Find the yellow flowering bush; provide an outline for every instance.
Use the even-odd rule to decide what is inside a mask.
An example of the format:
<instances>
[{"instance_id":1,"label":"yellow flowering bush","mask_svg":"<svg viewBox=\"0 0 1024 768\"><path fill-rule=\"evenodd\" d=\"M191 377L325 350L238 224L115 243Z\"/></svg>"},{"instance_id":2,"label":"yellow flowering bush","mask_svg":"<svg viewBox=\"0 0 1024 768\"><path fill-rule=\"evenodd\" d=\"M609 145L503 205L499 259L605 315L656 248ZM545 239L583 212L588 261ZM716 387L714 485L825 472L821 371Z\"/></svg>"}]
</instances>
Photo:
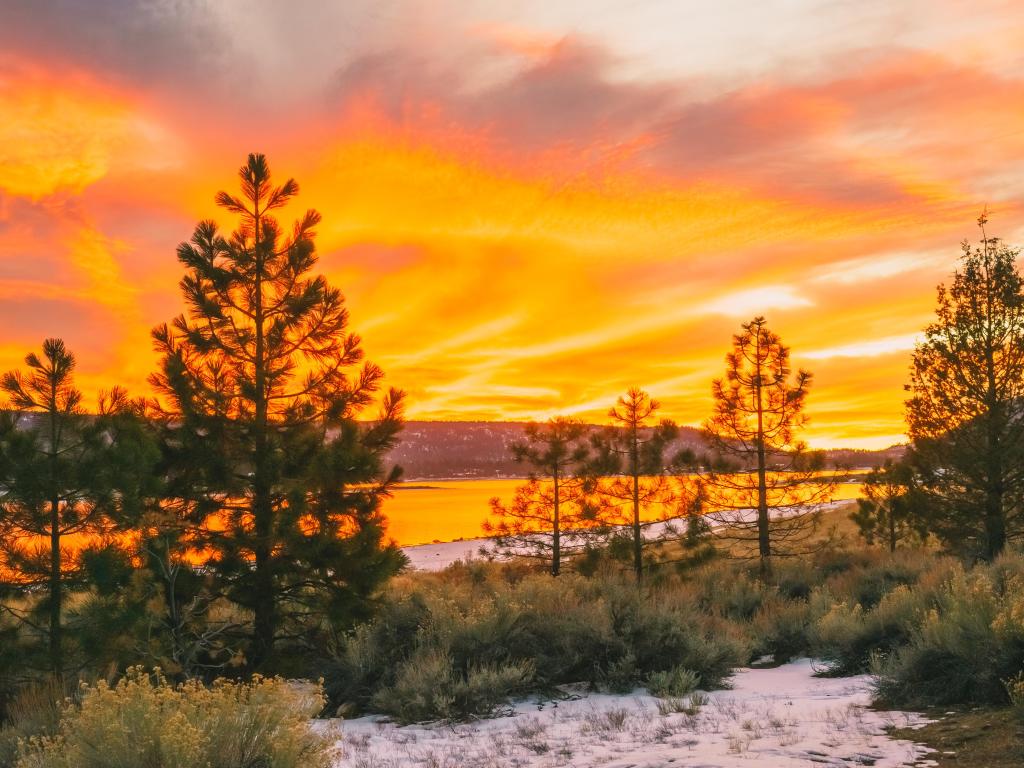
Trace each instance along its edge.
<instances>
[{"instance_id":1,"label":"yellow flowering bush","mask_svg":"<svg viewBox=\"0 0 1024 768\"><path fill-rule=\"evenodd\" d=\"M333 752L330 737L312 731L309 720L323 707L324 699L319 686L293 684L279 678L269 679L255 677L249 683L220 680L208 688L197 681L171 686L157 669L151 674L135 667L113 688L105 683L83 688L80 705L65 708L57 736L32 739L22 744L16 768L329 768Z\"/></svg>"}]
</instances>

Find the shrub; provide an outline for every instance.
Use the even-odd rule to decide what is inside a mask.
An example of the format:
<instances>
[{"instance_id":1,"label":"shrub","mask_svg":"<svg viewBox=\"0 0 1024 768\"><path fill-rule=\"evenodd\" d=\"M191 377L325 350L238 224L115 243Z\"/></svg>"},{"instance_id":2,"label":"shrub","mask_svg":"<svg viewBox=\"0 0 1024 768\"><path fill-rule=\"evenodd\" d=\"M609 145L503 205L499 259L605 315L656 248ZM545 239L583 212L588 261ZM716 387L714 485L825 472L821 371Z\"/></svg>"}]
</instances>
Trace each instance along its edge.
<instances>
[{"instance_id":1,"label":"shrub","mask_svg":"<svg viewBox=\"0 0 1024 768\"><path fill-rule=\"evenodd\" d=\"M716 567L709 568L699 576L699 584L702 590L701 605L707 612L714 612L729 620L744 621L751 619L762 605L766 592L766 586L727 562Z\"/></svg>"},{"instance_id":2,"label":"shrub","mask_svg":"<svg viewBox=\"0 0 1024 768\"><path fill-rule=\"evenodd\" d=\"M1021 588L1024 584L1015 577L999 583L991 578L992 569L976 568L973 572L956 574L939 593L935 607L929 610L922 624L911 636L909 643L876 666L878 693L883 700L901 705L1003 704L1008 700L1005 682L1024 667L1024 596Z\"/></svg>"},{"instance_id":3,"label":"shrub","mask_svg":"<svg viewBox=\"0 0 1024 768\"><path fill-rule=\"evenodd\" d=\"M749 655L749 648L741 630L731 623L713 616L702 615L687 604L690 598L689 593L660 591L646 596L631 586L624 595L615 594L615 600L609 600L614 634L635 658L637 671L640 676L635 682L639 683L647 673L684 667L698 674L700 686L709 690L721 686L735 667L743 663Z\"/></svg>"},{"instance_id":4,"label":"shrub","mask_svg":"<svg viewBox=\"0 0 1024 768\"><path fill-rule=\"evenodd\" d=\"M780 596L787 600L807 600L820 579L814 568L812 563L805 561L788 561L781 567L776 569L775 578L776 588Z\"/></svg>"},{"instance_id":5,"label":"shrub","mask_svg":"<svg viewBox=\"0 0 1024 768\"><path fill-rule=\"evenodd\" d=\"M328 663L324 672L326 694L336 709L343 713L364 708L378 689L393 682L394 671L407 659L416 645L418 633L431 612L422 596L414 594L398 596L384 602L373 620L358 627L342 642L339 653Z\"/></svg>"},{"instance_id":6,"label":"shrub","mask_svg":"<svg viewBox=\"0 0 1024 768\"><path fill-rule=\"evenodd\" d=\"M781 562L767 582L754 576L750 566L719 560L681 575L664 571L641 590L627 577L605 570L590 578L568 573L554 579L515 564L471 563L437 574L416 574L401 578L384 598L378 617L343 639L326 675L331 704L345 711L375 709L409 721L485 716L517 693L582 682L626 693L643 684L670 697L684 669L696 677L695 686L709 690L723 685L734 668L759 655L772 654L779 663L806 653L824 659L834 674L861 673L876 665L895 690L929 681L925 663L941 650L950 666L970 654L979 698L1007 697L1003 682L1024 667L1024 607L1015 596L1024 591L1024 558L1009 555L991 566L977 567L970 578L984 578L986 599L968 606L964 568L951 559L907 551L896 560L887 553L831 551L807 560ZM954 669L952 687L940 682L920 687L923 698L950 687L966 695Z\"/></svg>"},{"instance_id":7,"label":"shrub","mask_svg":"<svg viewBox=\"0 0 1024 768\"><path fill-rule=\"evenodd\" d=\"M347 637L327 672L327 687L333 706L344 712L368 709L382 711L404 721L440 720L486 715L529 684L539 690L566 683L584 682L626 692L646 682L651 674L681 668L692 670L703 687L717 687L749 653L742 628L699 610L692 585L678 581L661 590L641 591L627 579L612 575L589 578L567 573L556 579L535 574L506 579L496 565L471 573L462 567L449 574L418 577L419 589L392 596L379 616Z\"/></svg>"},{"instance_id":8,"label":"shrub","mask_svg":"<svg viewBox=\"0 0 1024 768\"><path fill-rule=\"evenodd\" d=\"M601 679L601 684L611 692L622 694L632 692L637 685L642 674L638 666L635 654L628 652L621 657L611 662L602 670Z\"/></svg>"},{"instance_id":9,"label":"shrub","mask_svg":"<svg viewBox=\"0 0 1024 768\"><path fill-rule=\"evenodd\" d=\"M398 669L394 684L382 689L375 694L371 702L373 706L405 723L439 720L467 719L478 716L490 716L515 693L523 691L533 678L533 669L529 661L475 666L463 673L456 670L450 657L436 650L429 650L415 654Z\"/></svg>"},{"instance_id":10,"label":"shrub","mask_svg":"<svg viewBox=\"0 0 1024 768\"><path fill-rule=\"evenodd\" d=\"M15 765L19 741L26 741L32 737L51 736L57 733L65 697L63 688L51 680L25 685L13 695L7 707L6 716L7 722L0 727L0 768L9 768Z\"/></svg>"},{"instance_id":11,"label":"shrub","mask_svg":"<svg viewBox=\"0 0 1024 768\"><path fill-rule=\"evenodd\" d=\"M924 620L928 604L926 594L900 585L884 596L873 610L866 610L859 604L837 603L817 621L813 631L812 645L815 655L831 664L830 673L838 675L856 674L867 671L873 657L885 656L909 642L912 635Z\"/></svg>"},{"instance_id":12,"label":"shrub","mask_svg":"<svg viewBox=\"0 0 1024 768\"><path fill-rule=\"evenodd\" d=\"M867 559L852 566L843 572L832 576L828 581L828 589L838 599L870 609L877 605L886 595L898 586L913 586L927 567L921 558L904 552L899 559L894 559L887 555L884 559Z\"/></svg>"},{"instance_id":13,"label":"shrub","mask_svg":"<svg viewBox=\"0 0 1024 768\"><path fill-rule=\"evenodd\" d=\"M600 579L589 580L575 576L567 578L564 574L557 579L533 577L522 581L509 597L522 607L519 640L516 651L534 662L539 685L553 685L570 682L599 683L608 665L626 654L625 642L616 633L614 617L619 598L610 596L612 592L618 593L619 585Z\"/></svg>"},{"instance_id":14,"label":"shrub","mask_svg":"<svg viewBox=\"0 0 1024 768\"><path fill-rule=\"evenodd\" d=\"M809 644L808 631L811 621L812 606L808 601L783 599L773 597L764 602L751 623L751 633L755 644L754 655L770 654L774 657L774 661L781 664L807 652Z\"/></svg>"},{"instance_id":15,"label":"shrub","mask_svg":"<svg viewBox=\"0 0 1024 768\"><path fill-rule=\"evenodd\" d=\"M324 704L319 688L292 684L282 680L254 678L249 684L220 681L208 688L195 681L172 687L157 671L152 676L135 667L114 688L103 683L83 689L80 705L65 707L57 735L36 737L22 746L17 768L134 768L141 766L188 768L253 768L257 766L329 768L332 758L331 740L310 730L309 720Z\"/></svg>"},{"instance_id":16,"label":"shrub","mask_svg":"<svg viewBox=\"0 0 1024 768\"><path fill-rule=\"evenodd\" d=\"M679 698L694 691L699 685L700 675L680 665L669 670L654 672L649 675L647 681L647 688L651 695L661 698Z\"/></svg>"},{"instance_id":17,"label":"shrub","mask_svg":"<svg viewBox=\"0 0 1024 768\"><path fill-rule=\"evenodd\" d=\"M1011 706L1018 717L1024 719L1024 669L1014 677L1004 681Z\"/></svg>"}]
</instances>

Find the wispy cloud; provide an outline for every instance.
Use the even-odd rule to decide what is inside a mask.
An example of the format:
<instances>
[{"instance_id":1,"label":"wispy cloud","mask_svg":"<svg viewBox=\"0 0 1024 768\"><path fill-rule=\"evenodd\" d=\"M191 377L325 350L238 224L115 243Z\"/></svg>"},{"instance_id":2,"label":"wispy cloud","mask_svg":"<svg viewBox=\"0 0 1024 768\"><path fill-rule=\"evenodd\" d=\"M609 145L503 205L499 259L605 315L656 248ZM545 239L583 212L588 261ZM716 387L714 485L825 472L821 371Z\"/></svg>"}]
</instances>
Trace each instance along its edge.
<instances>
[{"instance_id":1,"label":"wispy cloud","mask_svg":"<svg viewBox=\"0 0 1024 768\"><path fill-rule=\"evenodd\" d=\"M804 359L819 360L833 358L868 358L911 350L919 338L916 334L874 339L821 349L801 352Z\"/></svg>"}]
</instances>

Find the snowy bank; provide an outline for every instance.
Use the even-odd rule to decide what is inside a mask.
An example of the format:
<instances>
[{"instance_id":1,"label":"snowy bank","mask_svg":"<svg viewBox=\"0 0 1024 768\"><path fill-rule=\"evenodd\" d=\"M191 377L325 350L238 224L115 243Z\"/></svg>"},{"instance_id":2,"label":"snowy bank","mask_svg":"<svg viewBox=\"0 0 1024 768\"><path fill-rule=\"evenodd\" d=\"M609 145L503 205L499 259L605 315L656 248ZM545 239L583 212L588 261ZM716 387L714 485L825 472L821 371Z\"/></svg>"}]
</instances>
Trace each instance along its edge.
<instances>
[{"instance_id":1,"label":"snowy bank","mask_svg":"<svg viewBox=\"0 0 1024 768\"><path fill-rule=\"evenodd\" d=\"M502 558L493 552L494 544L492 538L480 538L408 546L401 548L409 559L409 567L414 570L429 571L440 571L457 562L484 558L489 553L497 559ZM685 520L681 518L670 521L644 523L643 537L653 540L665 535L672 526L679 528L685 525ZM826 511L850 502L840 500L816 505L819 510ZM717 527L723 523L714 517L714 513L709 513L708 517L712 527ZM744 511L751 516L756 515L756 510L732 511L730 515L741 516ZM562 533L566 542L572 545L572 533Z\"/></svg>"},{"instance_id":2,"label":"snowy bank","mask_svg":"<svg viewBox=\"0 0 1024 768\"><path fill-rule=\"evenodd\" d=\"M931 765L924 747L886 736L887 726L917 726L926 721L917 714L869 710L869 677L814 678L812 662L805 659L772 669L741 669L733 676L733 689L709 693L704 704L693 708L689 699L662 702L640 689L630 695L587 694L557 701L532 699L517 703L508 716L466 724L399 726L374 716L323 725L338 729L341 753L336 768L403 768L414 765L435 768L537 768L553 766L607 766L611 768L649 768L672 765L714 768L816 766L872 766L886 768L909 765Z\"/></svg>"}]
</instances>

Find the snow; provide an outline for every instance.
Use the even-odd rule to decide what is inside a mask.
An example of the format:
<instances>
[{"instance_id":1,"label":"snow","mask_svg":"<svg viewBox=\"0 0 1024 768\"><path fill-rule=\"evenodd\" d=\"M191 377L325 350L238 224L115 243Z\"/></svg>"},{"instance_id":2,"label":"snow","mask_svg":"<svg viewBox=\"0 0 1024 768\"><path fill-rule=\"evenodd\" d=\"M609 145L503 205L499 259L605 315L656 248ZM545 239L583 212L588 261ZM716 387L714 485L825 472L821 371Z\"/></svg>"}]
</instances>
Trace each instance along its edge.
<instances>
[{"instance_id":1,"label":"snow","mask_svg":"<svg viewBox=\"0 0 1024 768\"><path fill-rule=\"evenodd\" d=\"M409 567L414 570L429 571L440 571L459 561L465 562L474 559L482 559L493 547L493 540L489 538L477 538L402 547L402 550L409 559ZM653 540L670 532L673 526L678 529L685 526L685 520L678 519L672 521L644 523L644 537ZM827 510L849 502L843 501L835 501L816 505L819 509ZM714 519L714 513L709 513L712 528L722 524L720 520ZM573 544L572 534L565 534L565 541L569 547ZM742 517L743 511L730 511L734 518ZM744 510L751 515L756 515L756 510ZM492 554L497 559L501 559L500 555Z\"/></svg>"},{"instance_id":2,"label":"snow","mask_svg":"<svg viewBox=\"0 0 1024 768\"><path fill-rule=\"evenodd\" d=\"M731 690L712 692L698 711L683 711L647 694L642 688L629 695L587 694L556 700L533 698L516 703L505 716L471 723L398 726L377 715L321 725L338 730L339 756L335 768L404 768L411 765L432 768L544 768L556 766L606 766L610 768L651 768L676 765L697 768L788 768L792 766L874 766L878 768L934 765L923 746L886 736L886 727L919 726L927 721L918 714L870 710L870 677L815 678L812 661L804 659L772 669L741 669L733 677Z\"/></svg>"},{"instance_id":3,"label":"snow","mask_svg":"<svg viewBox=\"0 0 1024 768\"><path fill-rule=\"evenodd\" d=\"M481 547L486 548L492 545L492 539L482 538L403 547L403 551L409 559L409 565L413 570L434 571L440 571L459 561L466 561L481 557Z\"/></svg>"}]
</instances>

